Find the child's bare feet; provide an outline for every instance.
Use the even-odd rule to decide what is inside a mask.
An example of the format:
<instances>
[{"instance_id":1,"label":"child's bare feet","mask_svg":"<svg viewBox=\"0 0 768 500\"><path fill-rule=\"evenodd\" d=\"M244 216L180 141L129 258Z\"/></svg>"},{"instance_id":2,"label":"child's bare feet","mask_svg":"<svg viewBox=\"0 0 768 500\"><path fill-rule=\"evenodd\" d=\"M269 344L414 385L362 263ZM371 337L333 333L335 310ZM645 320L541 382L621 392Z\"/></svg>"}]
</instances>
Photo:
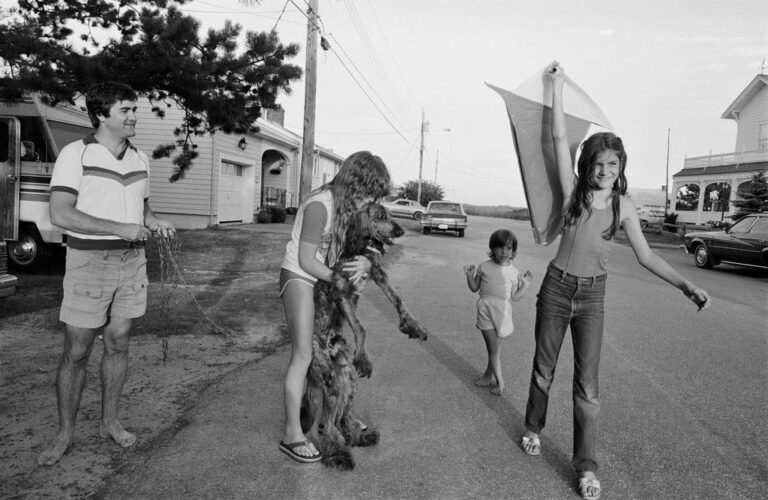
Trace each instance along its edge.
<instances>
[{"instance_id":1,"label":"child's bare feet","mask_svg":"<svg viewBox=\"0 0 768 500\"><path fill-rule=\"evenodd\" d=\"M136 436L126 431L118 421L114 421L112 424L108 425L103 422L100 424L99 435L103 438L111 438L119 445L124 448L132 446L136 440Z\"/></svg>"},{"instance_id":2,"label":"child's bare feet","mask_svg":"<svg viewBox=\"0 0 768 500\"><path fill-rule=\"evenodd\" d=\"M475 385L479 387L486 387L490 386L494 384L495 380L493 375L485 375L485 373L482 377L475 381Z\"/></svg>"},{"instance_id":3,"label":"child's bare feet","mask_svg":"<svg viewBox=\"0 0 768 500\"><path fill-rule=\"evenodd\" d=\"M71 432L60 432L56 437L51 445L40 454L37 459L38 464L44 466L50 466L55 464L62 458L72 441L73 436Z\"/></svg>"},{"instance_id":4,"label":"child's bare feet","mask_svg":"<svg viewBox=\"0 0 768 500\"><path fill-rule=\"evenodd\" d=\"M504 388L504 386L502 385L497 384L490 388L490 392L495 395L497 396L501 396Z\"/></svg>"}]
</instances>

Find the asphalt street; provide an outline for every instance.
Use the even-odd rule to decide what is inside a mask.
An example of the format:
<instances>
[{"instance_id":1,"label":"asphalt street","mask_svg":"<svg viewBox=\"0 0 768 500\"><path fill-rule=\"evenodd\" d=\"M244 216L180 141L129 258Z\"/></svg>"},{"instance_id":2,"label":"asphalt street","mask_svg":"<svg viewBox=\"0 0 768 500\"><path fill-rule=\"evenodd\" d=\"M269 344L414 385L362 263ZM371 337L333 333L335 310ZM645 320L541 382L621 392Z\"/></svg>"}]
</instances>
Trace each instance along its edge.
<instances>
[{"instance_id":1,"label":"asphalt street","mask_svg":"<svg viewBox=\"0 0 768 500\"><path fill-rule=\"evenodd\" d=\"M360 302L359 316L369 332L369 350L374 366L373 378L360 380L355 406L366 422L382 434L376 447L353 449L357 468L348 472L333 471L319 464L298 464L277 450L283 424L282 379L289 355L287 348L235 372L205 392L185 418L185 425L171 440L154 450L144 467L119 476L103 493L110 498L531 498L579 498L570 462L572 437L571 395L572 361L570 341L566 336L551 397L547 426L542 435L543 456L529 458L520 448L532 355L536 291L555 248L534 246L528 222L472 217L466 239L450 234L421 235L416 222L406 222L407 235L399 240L387 273L410 310L432 333L426 342L408 339L397 331L395 312L378 289L368 286ZM711 309L700 313L680 292L639 267L630 248L616 245L610 256L605 333L601 365L600 477L604 498L768 498L768 367L768 273L722 267L711 270L696 269L691 258L673 247L656 250L675 268L711 293L714 300ZM485 260L489 233L502 225L513 229L521 241L516 267L533 271L534 280L527 296L515 304L516 332L503 342L503 362L506 390L501 398L473 385L486 363L483 341L475 326L475 296L468 290L461 266Z\"/></svg>"}]
</instances>

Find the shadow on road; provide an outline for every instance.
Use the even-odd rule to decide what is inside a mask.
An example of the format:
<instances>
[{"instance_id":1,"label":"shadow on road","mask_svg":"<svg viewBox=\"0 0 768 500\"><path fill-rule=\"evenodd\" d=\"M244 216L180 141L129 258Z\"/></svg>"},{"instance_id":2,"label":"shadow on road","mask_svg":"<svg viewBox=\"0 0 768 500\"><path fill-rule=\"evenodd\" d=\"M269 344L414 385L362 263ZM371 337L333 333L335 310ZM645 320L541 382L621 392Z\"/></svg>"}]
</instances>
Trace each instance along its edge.
<instances>
[{"instance_id":1,"label":"shadow on road","mask_svg":"<svg viewBox=\"0 0 768 500\"><path fill-rule=\"evenodd\" d=\"M445 367L464 383L471 392L477 392L477 388L473 381L483 375L467 362L465 358L433 334L422 346L427 351ZM524 411L517 408L505 398L493 396L484 392L484 397L478 398L488 409L496 415L501 422L513 446L518 446L525 431L524 422ZM574 477L570 454L559 448L545 437L541 437L542 447L547 451L535 459L544 459L556 473L561 476L565 483L570 484Z\"/></svg>"}]
</instances>

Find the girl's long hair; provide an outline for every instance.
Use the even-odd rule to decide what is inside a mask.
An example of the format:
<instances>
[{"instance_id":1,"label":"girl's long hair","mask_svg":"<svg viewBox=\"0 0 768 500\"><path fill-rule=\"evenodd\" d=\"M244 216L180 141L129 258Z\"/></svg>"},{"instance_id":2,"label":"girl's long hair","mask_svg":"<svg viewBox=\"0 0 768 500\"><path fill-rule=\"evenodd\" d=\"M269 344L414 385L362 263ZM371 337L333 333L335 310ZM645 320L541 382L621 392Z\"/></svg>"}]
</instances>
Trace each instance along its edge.
<instances>
[{"instance_id":1,"label":"girl's long hair","mask_svg":"<svg viewBox=\"0 0 768 500\"><path fill-rule=\"evenodd\" d=\"M593 179L593 174L597 157L605 151L612 151L616 153L620 162L619 175L612 188L611 203L613 215L613 223L601 234L604 239L609 240L613 238L620 225L620 196L626 194L627 186L625 171L627 156L621 139L614 134L609 132L595 133L582 144L581 153L577 165L578 180L569 206L564 217L565 226L576 223L585 211L590 215L592 210L591 205L593 198L593 190L598 188Z\"/></svg>"},{"instance_id":2,"label":"girl's long hair","mask_svg":"<svg viewBox=\"0 0 768 500\"><path fill-rule=\"evenodd\" d=\"M350 155L342 164L339 171L331 181L317 189L316 192L331 190L333 199L333 209L331 229L332 238L326 261L330 268L335 264L344 247L347 227L351 217L357 209L356 201L369 197L378 200L388 194L390 189L390 176L386 166L381 158L367 151L360 151Z\"/></svg>"}]
</instances>

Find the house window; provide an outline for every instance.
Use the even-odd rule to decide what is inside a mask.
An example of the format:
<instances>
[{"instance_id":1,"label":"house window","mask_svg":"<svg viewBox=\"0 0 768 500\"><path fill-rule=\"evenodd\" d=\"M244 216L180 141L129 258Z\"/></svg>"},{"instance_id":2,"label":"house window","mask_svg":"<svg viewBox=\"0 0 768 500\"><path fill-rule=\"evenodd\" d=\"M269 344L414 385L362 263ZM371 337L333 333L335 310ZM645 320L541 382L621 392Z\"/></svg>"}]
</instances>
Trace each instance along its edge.
<instances>
[{"instance_id":1,"label":"house window","mask_svg":"<svg viewBox=\"0 0 768 500\"><path fill-rule=\"evenodd\" d=\"M762 151L768 150L768 122L760 124L759 132L759 139L758 149Z\"/></svg>"},{"instance_id":2,"label":"house window","mask_svg":"<svg viewBox=\"0 0 768 500\"><path fill-rule=\"evenodd\" d=\"M678 189L676 197L677 199L675 209L677 211L693 211L697 210L698 206L700 191L700 187L695 184L686 184Z\"/></svg>"},{"instance_id":3,"label":"house window","mask_svg":"<svg viewBox=\"0 0 768 500\"><path fill-rule=\"evenodd\" d=\"M319 177L319 165L320 161L319 156L315 155L313 157L313 176L315 177Z\"/></svg>"},{"instance_id":4,"label":"house window","mask_svg":"<svg viewBox=\"0 0 768 500\"><path fill-rule=\"evenodd\" d=\"M232 177L243 177L243 165L235 163L230 162L222 159L221 164L221 175Z\"/></svg>"},{"instance_id":5,"label":"house window","mask_svg":"<svg viewBox=\"0 0 768 500\"><path fill-rule=\"evenodd\" d=\"M729 211L729 205L731 188L729 183L724 182L709 184L706 188L702 207L703 211L721 212L725 212Z\"/></svg>"}]
</instances>

